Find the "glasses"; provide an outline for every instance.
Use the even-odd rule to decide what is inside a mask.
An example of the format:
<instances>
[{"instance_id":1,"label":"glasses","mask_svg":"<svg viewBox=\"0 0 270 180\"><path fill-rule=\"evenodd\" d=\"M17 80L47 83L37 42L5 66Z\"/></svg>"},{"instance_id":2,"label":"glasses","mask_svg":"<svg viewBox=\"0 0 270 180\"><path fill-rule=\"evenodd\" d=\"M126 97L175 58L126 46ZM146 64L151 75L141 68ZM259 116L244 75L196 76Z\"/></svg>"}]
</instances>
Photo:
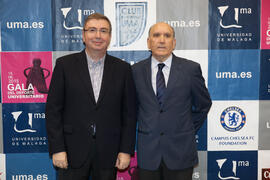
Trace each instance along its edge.
<instances>
[{"instance_id":1,"label":"glasses","mask_svg":"<svg viewBox=\"0 0 270 180\"><path fill-rule=\"evenodd\" d=\"M84 29L85 32L88 32L92 34L97 34L95 33L99 32L103 35L106 35L110 33L110 30L106 28L96 29L98 28L90 28L88 29Z\"/></svg>"}]
</instances>

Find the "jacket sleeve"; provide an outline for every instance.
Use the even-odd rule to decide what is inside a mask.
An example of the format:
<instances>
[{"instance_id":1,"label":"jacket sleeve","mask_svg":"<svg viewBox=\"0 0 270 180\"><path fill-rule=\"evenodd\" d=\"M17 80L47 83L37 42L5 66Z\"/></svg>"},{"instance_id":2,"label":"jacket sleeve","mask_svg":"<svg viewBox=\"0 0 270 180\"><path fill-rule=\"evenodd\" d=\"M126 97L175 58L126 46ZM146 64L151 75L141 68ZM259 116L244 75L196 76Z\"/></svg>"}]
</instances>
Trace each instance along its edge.
<instances>
[{"instance_id":1,"label":"jacket sleeve","mask_svg":"<svg viewBox=\"0 0 270 180\"><path fill-rule=\"evenodd\" d=\"M46 124L48 140L49 148L49 154L51 155L54 153L65 151L65 147L63 133L63 129L62 114L64 107L64 98L65 94L64 85L65 87L64 80L64 71L59 60L56 63L53 73L51 81L48 95L47 100L45 114L46 112Z\"/></svg>"},{"instance_id":2,"label":"jacket sleeve","mask_svg":"<svg viewBox=\"0 0 270 180\"><path fill-rule=\"evenodd\" d=\"M121 137L120 152L122 152L130 154L134 154L134 150L136 139L136 103L135 86L134 82L130 65L128 65L128 68L126 72L125 81L124 91L123 100L122 122L121 133Z\"/></svg>"},{"instance_id":3,"label":"jacket sleeve","mask_svg":"<svg viewBox=\"0 0 270 180\"><path fill-rule=\"evenodd\" d=\"M207 118L207 114L209 111L212 104L212 103L208 90L205 85L205 81L202 75L202 73L201 68L199 64L195 64L197 65L194 70L193 74L192 83L192 118L196 132L197 132Z\"/></svg>"}]
</instances>

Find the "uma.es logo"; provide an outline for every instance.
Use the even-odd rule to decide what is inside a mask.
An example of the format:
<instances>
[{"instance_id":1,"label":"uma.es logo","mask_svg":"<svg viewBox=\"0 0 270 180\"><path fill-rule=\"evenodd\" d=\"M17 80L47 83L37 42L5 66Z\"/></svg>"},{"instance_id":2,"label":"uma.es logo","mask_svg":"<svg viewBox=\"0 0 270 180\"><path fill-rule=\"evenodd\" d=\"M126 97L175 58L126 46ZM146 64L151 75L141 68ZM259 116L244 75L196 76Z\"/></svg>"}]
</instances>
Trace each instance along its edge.
<instances>
[{"instance_id":1,"label":"uma.es logo","mask_svg":"<svg viewBox=\"0 0 270 180\"><path fill-rule=\"evenodd\" d=\"M65 7L67 8L62 8L60 9L64 17L63 26L66 30L70 30L77 29L82 30L83 28L83 18L84 16L88 16L96 12L94 11L96 10L87 10L77 9L77 11L73 9L71 8L73 7ZM67 25L67 21L69 20L69 17L76 17L76 23L75 21L73 25Z\"/></svg>"},{"instance_id":2,"label":"uma.es logo","mask_svg":"<svg viewBox=\"0 0 270 180\"><path fill-rule=\"evenodd\" d=\"M25 114L21 111L16 111L18 112L11 112L12 115L14 120L15 120L14 127L14 131L18 133L31 132L36 132L36 130L32 129L33 117L33 113L29 113Z\"/></svg>"},{"instance_id":3,"label":"uma.es logo","mask_svg":"<svg viewBox=\"0 0 270 180\"><path fill-rule=\"evenodd\" d=\"M189 28L193 28L193 27L197 28L200 27L200 20L192 20L188 21L180 20L170 20L172 21L167 21L168 25L169 24L173 27Z\"/></svg>"},{"instance_id":4,"label":"uma.es logo","mask_svg":"<svg viewBox=\"0 0 270 180\"><path fill-rule=\"evenodd\" d=\"M219 6L218 9L221 16L220 22L219 23L221 27L226 29L229 28L242 28L242 26L239 22L239 16L245 14L252 14L252 9L250 8L236 8L229 6Z\"/></svg>"},{"instance_id":5,"label":"uma.es logo","mask_svg":"<svg viewBox=\"0 0 270 180\"><path fill-rule=\"evenodd\" d=\"M45 27L44 22L36 22L20 21L14 21L12 22L7 22L6 25L8 29L43 29Z\"/></svg>"},{"instance_id":6,"label":"uma.es logo","mask_svg":"<svg viewBox=\"0 0 270 180\"><path fill-rule=\"evenodd\" d=\"M249 161L237 161L235 160L229 161L228 162L226 158L224 159L220 159L216 160L217 163L219 168L218 177L221 180L228 180L228 179L232 180L236 180L240 179L237 175L237 167L249 167L250 165ZM223 174L222 171L223 169L227 169ZM231 172L227 171L229 169L231 169Z\"/></svg>"},{"instance_id":7,"label":"uma.es logo","mask_svg":"<svg viewBox=\"0 0 270 180\"><path fill-rule=\"evenodd\" d=\"M248 79L252 78L252 72L239 72L241 73L235 72L216 72L216 78L219 79Z\"/></svg>"},{"instance_id":8,"label":"uma.es logo","mask_svg":"<svg viewBox=\"0 0 270 180\"><path fill-rule=\"evenodd\" d=\"M34 180L32 179L37 180L48 180L48 175L46 174L38 174L37 176L36 174L36 178L34 175L12 175L12 180Z\"/></svg>"},{"instance_id":9,"label":"uma.es logo","mask_svg":"<svg viewBox=\"0 0 270 180\"><path fill-rule=\"evenodd\" d=\"M14 120L14 124L13 128L15 132L20 133L31 132L33 133L38 131L35 129L33 129L33 119L45 119L45 113L26 113L22 111L17 111L15 112L11 112L11 114Z\"/></svg>"}]
</instances>

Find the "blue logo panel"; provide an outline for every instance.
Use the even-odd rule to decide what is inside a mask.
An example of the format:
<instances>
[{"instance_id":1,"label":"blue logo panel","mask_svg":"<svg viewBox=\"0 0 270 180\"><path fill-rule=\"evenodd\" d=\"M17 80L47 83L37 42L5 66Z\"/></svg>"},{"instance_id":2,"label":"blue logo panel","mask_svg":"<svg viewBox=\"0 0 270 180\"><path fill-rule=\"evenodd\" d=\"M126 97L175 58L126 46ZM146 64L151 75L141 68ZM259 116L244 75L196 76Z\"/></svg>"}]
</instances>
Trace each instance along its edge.
<instances>
[{"instance_id":1,"label":"blue logo panel","mask_svg":"<svg viewBox=\"0 0 270 180\"><path fill-rule=\"evenodd\" d=\"M209 49L258 49L260 44L260 0L244 0L246 1L238 0L220 0L218 1L214 0L210 0L209 3Z\"/></svg>"},{"instance_id":2,"label":"blue logo panel","mask_svg":"<svg viewBox=\"0 0 270 180\"><path fill-rule=\"evenodd\" d=\"M253 180L257 179L257 160L258 154L257 156L257 151L214 151L212 152L208 152L208 179L211 180L225 180L223 179L238 180L242 179L249 180Z\"/></svg>"},{"instance_id":3,"label":"blue logo panel","mask_svg":"<svg viewBox=\"0 0 270 180\"><path fill-rule=\"evenodd\" d=\"M32 153L28 154L6 154L6 179L9 180L39 180L56 179L56 172L53 167L52 162L49 158L49 157L48 153Z\"/></svg>"},{"instance_id":4,"label":"blue logo panel","mask_svg":"<svg viewBox=\"0 0 270 180\"><path fill-rule=\"evenodd\" d=\"M76 0L70 1L61 0L57 1L53 1L52 14L53 20L52 18L53 30L53 51L75 51L82 50L84 47L82 40L82 31L85 19L90 15L96 12L103 14L104 10L103 9L103 1L90 0L84 1L86 0Z\"/></svg>"},{"instance_id":5,"label":"blue logo panel","mask_svg":"<svg viewBox=\"0 0 270 180\"><path fill-rule=\"evenodd\" d=\"M270 100L270 50L262 50L261 53L261 69L260 86L260 99L263 100Z\"/></svg>"},{"instance_id":6,"label":"blue logo panel","mask_svg":"<svg viewBox=\"0 0 270 180\"><path fill-rule=\"evenodd\" d=\"M1 10L0 17L2 25L1 24L2 48L3 51L50 51L52 50L51 13L51 0L34 0L36 1L28 0L21 1L19 0L14 0L12 1L1 1L1 5L0 10Z\"/></svg>"},{"instance_id":7,"label":"blue logo panel","mask_svg":"<svg viewBox=\"0 0 270 180\"><path fill-rule=\"evenodd\" d=\"M208 87L212 100L257 100L259 97L259 57L259 50L210 50L209 53L209 58L208 81Z\"/></svg>"},{"instance_id":8,"label":"blue logo panel","mask_svg":"<svg viewBox=\"0 0 270 180\"><path fill-rule=\"evenodd\" d=\"M33 104L27 103L29 104L2 104L3 122L4 151L4 153L21 153L44 152L48 152L48 144L46 131L45 120L45 104L41 103L37 104Z\"/></svg>"},{"instance_id":9,"label":"blue logo panel","mask_svg":"<svg viewBox=\"0 0 270 180\"><path fill-rule=\"evenodd\" d=\"M117 57L130 63L131 64L133 64L140 61L145 59L149 57L152 54L148 51L110 51L107 53L113 56Z\"/></svg>"}]
</instances>

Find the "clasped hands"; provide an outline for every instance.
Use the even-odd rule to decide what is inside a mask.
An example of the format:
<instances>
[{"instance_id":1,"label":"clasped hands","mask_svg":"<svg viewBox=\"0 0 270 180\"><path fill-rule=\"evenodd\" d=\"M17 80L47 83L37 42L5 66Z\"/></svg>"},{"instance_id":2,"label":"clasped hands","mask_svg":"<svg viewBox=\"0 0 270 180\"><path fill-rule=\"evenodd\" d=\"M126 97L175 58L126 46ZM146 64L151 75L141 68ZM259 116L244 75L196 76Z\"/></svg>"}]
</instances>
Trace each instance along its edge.
<instances>
[{"instance_id":1,"label":"clasped hands","mask_svg":"<svg viewBox=\"0 0 270 180\"><path fill-rule=\"evenodd\" d=\"M52 155L53 165L60 168L65 169L67 169L68 165L67 157L67 153L65 152L58 152L60 153L55 153ZM125 169L129 166L130 160L131 158L129 154L120 152L118 155L115 166L116 167L120 170L124 170Z\"/></svg>"}]
</instances>

